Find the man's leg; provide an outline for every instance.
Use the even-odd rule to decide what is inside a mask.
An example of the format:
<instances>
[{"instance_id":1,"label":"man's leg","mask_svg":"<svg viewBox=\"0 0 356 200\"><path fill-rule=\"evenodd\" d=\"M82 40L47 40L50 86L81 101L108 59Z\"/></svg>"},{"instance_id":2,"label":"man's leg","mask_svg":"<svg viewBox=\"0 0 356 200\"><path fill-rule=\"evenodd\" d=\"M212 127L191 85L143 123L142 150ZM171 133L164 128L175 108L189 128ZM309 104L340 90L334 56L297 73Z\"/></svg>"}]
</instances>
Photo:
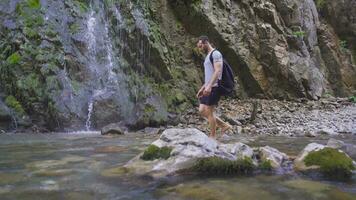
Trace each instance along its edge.
<instances>
[{"instance_id":1,"label":"man's leg","mask_svg":"<svg viewBox=\"0 0 356 200\"><path fill-rule=\"evenodd\" d=\"M221 135L223 135L227 130L232 129L232 126L227 123L223 121L218 117L215 117L216 119L217 126L221 128Z\"/></svg>"},{"instance_id":2,"label":"man's leg","mask_svg":"<svg viewBox=\"0 0 356 200\"><path fill-rule=\"evenodd\" d=\"M203 104L200 104L199 107L199 114L203 117L207 119L207 105Z\"/></svg>"},{"instance_id":3,"label":"man's leg","mask_svg":"<svg viewBox=\"0 0 356 200\"><path fill-rule=\"evenodd\" d=\"M210 133L209 137L216 138L216 128L217 124L216 119L214 115L214 106L207 106L207 118L209 123L210 129Z\"/></svg>"}]
</instances>

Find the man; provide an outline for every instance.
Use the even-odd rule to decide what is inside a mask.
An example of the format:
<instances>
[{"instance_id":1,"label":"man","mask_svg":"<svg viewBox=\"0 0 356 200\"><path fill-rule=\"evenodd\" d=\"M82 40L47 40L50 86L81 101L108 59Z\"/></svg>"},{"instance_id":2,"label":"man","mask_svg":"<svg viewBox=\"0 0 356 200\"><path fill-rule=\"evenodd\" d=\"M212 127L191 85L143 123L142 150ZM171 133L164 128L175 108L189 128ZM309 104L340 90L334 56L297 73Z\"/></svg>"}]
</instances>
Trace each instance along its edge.
<instances>
[{"instance_id":1,"label":"man","mask_svg":"<svg viewBox=\"0 0 356 200\"><path fill-rule=\"evenodd\" d=\"M207 36L200 36L197 45L198 49L206 55L204 63L204 74L205 80L204 84L201 88L196 95L200 102L199 108L199 112L203 117L207 119L210 127L210 133L209 137L216 138L216 128L219 127L221 128L221 136L226 131L233 128L230 125L224 122L219 118L215 116L214 111L220 99L221 95L218 90L218 80L220 80L222 76L223 58L221 53L212 47ZM213 64L210 59L210 55L212 52Z\"/></svg>"}]
</instances>

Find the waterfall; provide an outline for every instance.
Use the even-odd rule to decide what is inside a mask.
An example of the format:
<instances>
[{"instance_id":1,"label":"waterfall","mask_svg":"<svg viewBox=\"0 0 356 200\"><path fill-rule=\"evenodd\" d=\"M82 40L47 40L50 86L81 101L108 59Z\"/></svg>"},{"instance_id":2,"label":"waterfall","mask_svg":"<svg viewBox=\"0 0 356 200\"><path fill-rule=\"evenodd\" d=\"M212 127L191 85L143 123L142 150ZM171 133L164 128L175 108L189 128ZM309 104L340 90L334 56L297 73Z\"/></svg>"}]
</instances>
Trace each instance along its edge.
<instances>
[{"instance_id":1,"label":"waterfall","mask_svg":"<svg viewBox=\"0 0 356 200\"><path fill-rule=\"evenodd\" d=\"M85 126L87 131L90 131L91 125L91 117L93 108L93 104L94 102L92 98L89 102L88 109L88 114Z\"/></svg>"},{"instance_id":2,"label":"waterfall","mask_svg":"<svg viewBox=\"0 0 356 200\"><path fill-rule=\"evenodd\" d=\"M90 9L89 14L87 20L87 28L86 39L88 43L88 51L87 55L88 59L88 66L91 73L92 79L90 82L92 85L93 90L92 95L89 99L88 104L88 112L87 119L85 124L86 130L90 130L92 127L92 119L91 115L92 115L96 98L105 93L110 91L111 89L116 90L119 88L118 76L113 70L116 65L120 65L116 58L115 60L115 55L113 51L113 42L110 33L108 21L109 21L106 15L105 10L102 3L93 1L90 5ZM119 10L115 7L115 14L121 16ZM103 9L95 9L99 7ZM107 56L102 56L105 54Z\"/></svg>"}]
</instances>

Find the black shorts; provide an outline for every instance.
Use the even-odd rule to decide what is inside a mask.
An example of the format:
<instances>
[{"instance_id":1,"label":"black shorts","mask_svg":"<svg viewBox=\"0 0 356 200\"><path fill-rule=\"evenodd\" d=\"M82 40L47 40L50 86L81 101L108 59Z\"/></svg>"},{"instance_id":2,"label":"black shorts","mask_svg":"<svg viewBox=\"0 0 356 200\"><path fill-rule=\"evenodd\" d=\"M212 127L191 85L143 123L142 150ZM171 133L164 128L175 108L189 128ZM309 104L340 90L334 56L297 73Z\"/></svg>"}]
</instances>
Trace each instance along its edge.
<instances>
[{"instance_id":1,"label":"black shorts","mask_svg":"<svg viewBox=\"0 0 356 200\"><path fill-rule=\"evenodd\" d=\"M210 94L207 96L203 96L199 98L200 104L208 105L209 106L214 105L218 105L218 103L220 99L221 95L218 89L218 87L213 87Z\"/></svg>"}]
</instances>

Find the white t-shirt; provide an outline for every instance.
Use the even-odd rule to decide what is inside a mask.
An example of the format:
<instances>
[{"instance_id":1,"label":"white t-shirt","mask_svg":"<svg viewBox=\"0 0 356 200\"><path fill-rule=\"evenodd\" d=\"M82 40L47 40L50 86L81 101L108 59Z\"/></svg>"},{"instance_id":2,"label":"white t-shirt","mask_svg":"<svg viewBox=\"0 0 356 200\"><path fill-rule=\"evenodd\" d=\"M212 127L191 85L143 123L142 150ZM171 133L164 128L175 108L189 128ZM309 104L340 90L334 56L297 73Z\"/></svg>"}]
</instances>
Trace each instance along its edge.
<instances>
[{"instance_id":1,"label":"white t-shirt","mask_svg":"<svg viewBox=\"0 0 356 200\"><path fill-rule=\"evenodd\" d=\"M210 56L211 52L213 52L212 58L213 56L213 61L214 63L221 62L222 65L223 59L222 54L217 50L212 50L214 51L209 52L205 59L204 64L204 69L205 81L205 85L207 85L210 81L212 77L214 72L214 68L210 60ZM218 75L218 80L220 80L222 76L222 69L221 72L219 76ZM217 85L217 81L211 86L216 87Z\"/></svg>"}]
</instances>

